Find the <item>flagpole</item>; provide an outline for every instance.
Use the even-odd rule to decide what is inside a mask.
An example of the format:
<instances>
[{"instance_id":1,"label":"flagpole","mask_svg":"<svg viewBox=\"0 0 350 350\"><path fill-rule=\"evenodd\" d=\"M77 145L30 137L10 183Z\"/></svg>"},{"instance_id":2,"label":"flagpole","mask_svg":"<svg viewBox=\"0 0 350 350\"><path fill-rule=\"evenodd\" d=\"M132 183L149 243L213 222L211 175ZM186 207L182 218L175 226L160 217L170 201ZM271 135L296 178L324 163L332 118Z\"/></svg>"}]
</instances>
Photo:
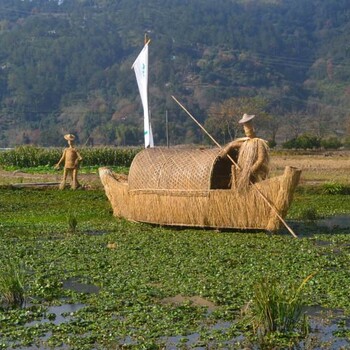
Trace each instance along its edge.
<instances>
[{"instance_id":1,"label":"flagpole","mask_svg":"<svg viewBox=\"0 0 350 350\"><path fill-rule=\"evenodd\" d=\"M151 111L149 107L148 111L149 117L149 125L150 139L150 143L149 147L154 147L153 134L151 126ZM144 46L148 45L151 41L151 39L149 38L147 33L145 31L144 38ZM148 86L147 84L147 88L148 104L148 108L150 104L148 90Z\"/></svg>"},{"instance_id":2,"label":"flagpole","mask_svg":"<svg viewBox=\"0 0 350 350\"><path fill-rule=\"evenodd\" d=\"M166 116L165 114L166 124L166 136L167 148L169 148L169 133L168 118L168 110L166 110Z\"/></svg>"},{"instance_id":3,"label":"flagpole","mask_svg":"<svg viewBox=\"0 0 350 350\"><path fill-rule=\"evenodd\" d=\"M148 97L148 45L150 42L150 40L146 34L144 39L146 42L143 48L136 59L131 68L134 69L138 86L142 104L144 113L144 130L145 148L154 147L153 135L151 127L150 116L149 104Z\"/></svg>"},{"instance_id":4,"label":"flagpole","mask_svg":"<svg viewBox=\"0 0 350 350\"><path fill-rule=\"evenodd\" d=\"M294 238L298 238L294 231L289 227L285 221L278 212L278 211L261 192L256 186L254 183L250 182L250 183L255 189L268 206L274 211L276 215L279 219L284 225ZM172 94L172 97L175 101L195 122L210 138L219 148L223 148L221 146L209 133L195 118L173 95ZM227 156L237 169L240 169L239 165L237 164L231 156L227 155Z\"/></svg>"}]
</instances>

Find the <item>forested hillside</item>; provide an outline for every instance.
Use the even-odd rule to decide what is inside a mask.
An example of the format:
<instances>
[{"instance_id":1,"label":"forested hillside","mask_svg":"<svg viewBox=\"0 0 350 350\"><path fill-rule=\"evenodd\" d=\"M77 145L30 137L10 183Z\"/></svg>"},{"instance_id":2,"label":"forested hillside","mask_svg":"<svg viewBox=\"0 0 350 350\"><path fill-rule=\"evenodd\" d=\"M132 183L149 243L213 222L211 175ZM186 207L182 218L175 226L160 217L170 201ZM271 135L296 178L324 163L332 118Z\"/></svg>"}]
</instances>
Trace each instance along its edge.
<instances>
[{"instance_id":1,"label":"forested hillside","mask_svg":"<svg viewBox=\"0 0 350 350\"><path fill-rule=\"evenodd\" d=\"M261 136L280 143L305 133L324 138L335 136L344 141L350 132L349 108L350 104L350 4L347 0L147 0L0 0L0 148L22 144L63 145L62 135L67 132L76 133L81 144L143 145L142 109L135 78L131 66L143 46L144 32L151 38L149 90L155 145L164 145L166 141L165 115L168 111L170 144L191 143L203 143L207 141L200 130L172 99L171 94L177 97L220 142L227 142L237 134L237 120L243 112L258 114L257 125Z\"/></svg>"}]
</instances>

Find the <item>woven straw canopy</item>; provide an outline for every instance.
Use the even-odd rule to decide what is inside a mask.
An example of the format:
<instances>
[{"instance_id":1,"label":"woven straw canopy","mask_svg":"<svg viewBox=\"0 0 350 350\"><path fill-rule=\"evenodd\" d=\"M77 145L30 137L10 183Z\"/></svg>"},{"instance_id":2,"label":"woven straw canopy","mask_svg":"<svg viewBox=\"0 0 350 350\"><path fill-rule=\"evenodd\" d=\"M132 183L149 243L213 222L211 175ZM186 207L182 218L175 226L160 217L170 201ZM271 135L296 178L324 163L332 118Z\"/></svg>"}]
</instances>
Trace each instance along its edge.
<instances>
[{"instance_id":1,"label":"woven straw canopy","mask_svg":"<svg viewBox=\"0 0 350 350\"><path fill-rule=\"evenodd\" d=\"M227 158L223 159L218 157L220 150L219 148L211 149L180 149L158 148L151 148L144 150L137 154L132 163L129 174L128 181L130 190L200 190L204 191L215 188L229 188L229 184L231 176L231 163Z\"/></svg>"}]
</instances>

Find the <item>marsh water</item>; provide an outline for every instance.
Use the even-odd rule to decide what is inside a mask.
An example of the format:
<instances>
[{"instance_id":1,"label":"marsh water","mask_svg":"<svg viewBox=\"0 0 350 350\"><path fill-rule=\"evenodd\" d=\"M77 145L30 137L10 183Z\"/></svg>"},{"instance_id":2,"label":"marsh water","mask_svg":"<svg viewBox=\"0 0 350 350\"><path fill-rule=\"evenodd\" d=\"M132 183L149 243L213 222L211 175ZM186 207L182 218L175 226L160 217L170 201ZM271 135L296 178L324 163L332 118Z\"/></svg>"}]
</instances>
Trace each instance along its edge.
<instances>
[{"instance_id":1,"label":"marsh water","mask_svg":"<svg viewBox=\"0 0 350 350\"><path fill-rule=\"evenodd\" d=\"M341 331L350 329L350 318L343 314L342 310L336 310L326 309L316 306L314 307L306 307L305 312L309 318L310 332L306 339L299 343L297 348L302 349L312 349L316 350L327 349L331 350L346 349L350 349L350 341L346 338L341 336ZM346 229L350 228L350 215L339 215L333 217L323 218L318 220L306 221L290 221L289 224L299 233L308 235L325 229L329 232L336 229ZM158 339L160 344L165 344L166 350L173 350L186 347L199 350L213 348L219 343L214 339L202 346L200 333L193 333L185 335L163 336ZM45 318L27 323L26 327L34 327L39 324L50 322L57 325L73 321L75 313L85 307L85 304L74 304L66 303L59 306L51 306L47 308L46 315L53 314L52 319ZM94 293L99 293L99 287L91 283L85 283L83 278L78 277L73 277L63 281L63 288L71 290L76 292L89 294ZM220 321L208 328L209 333L215 332L224 333L229 330L233 323L225 321ZM234 348L238 349L237 344L243 344L246 340L244 336L240 335L224 343L220 343L221 348ZM128 336L118 341L119 345L133 346L137 346L137 342L132 338ZM53 349L44 345L39 346L23 347L18 348L30 350L39 349L44 350ZM50 338L51 334L50 332L41 338L43 344ZM195 304L199 301L193 297L182 300L182 302L190 300ZM204 300L202 306L208 307L208 314L213 306L208 304L206 305ZM252 345L246 349L258 350L258 346ZM62 345L59 349L69 349L69 345ZM16 344L10 344L15 347Z\"/></svg>"},{"instance_id":2,"label":"marsh water","mask_svg":"<svg viewBox=\"0 0 350 350\"><path fill-rule=\"evenodd\" d=\"M296 348L300 349L305 349L322 350L326 349L330 350L349 349L350 343L347 339L334 335L342 329L342 325L348 327L350 326L350 318L346 317L341 310L331 310L316 306L314 307L306 307L304 311L309 317L310 332L307 338L299 343ZM201 336L198 332L193 334L162 337L159 338L159 343L165 344L165 349L170 350L176 350L185 346L192 349L203 350L216 347L217 341L213 339L203 347L201 344ZM74 320L74 313L87 305L81 304L64 304L60 306L54 306L48 307L47 312L55 315L55 319L51 321L45 318L39 321L30 322L25 326L33 327L37 324L49 322L53 322L56 326ZM221 348L227 347L227 349L233 348L238 349L237 346L245 344L245 337L240 335L220 344ZM220 321L210 327L209 331L214 331L224 333L232 326L232 322ZM129 336L117 342L121 346L137 346L137 342ZM44 345L39 346L21 347L20 349L32 350L37 349L44 350L53 349ZM252 344L249 348L245 345L244 349L258 350L259 346ZM50 332L41 338L43 343L51 336ZM83 283L80 283L82 289L87 290L91 290L91 285L83 287ZM63 350L69 349L69 345L63 345L59 348Z\"/></svg>"},{"instance_id":3,"label":"marsh water","mask_svg":"<svg viewBox=\"0 0 350 350\"><path fill-rule=\"evenodd\" d=\"M307 237L319 232L321 230L327 233L331 233L336 230L345 230L350 228L350 214L343 214L334 216L308 220L307 219L303 220L287 220L287 224L293 229L297 236ZM287 232L286 228L282 228L282 232Z\"/></svg>"},{"instance_id":4,"label":"marsh water","mask_svg":"<svg viewBox=\"0 0 350 350\"><path fill-rule=\"evenodd\" d=\"M316 224L321 227L326 227L329 229L333 229L338 228L343 229L350 228L350 215L343 214L345 215L339 215L331 217L329 217L317 220Z\"/></svg>"},{"instance_id":5,"label":"marsh water","mask_svg":"<svg viewBox=\"0 0 350 350\"><path fill-rule=\"evenodd\" d=\"M299 349L310 349L317 350L326 349L330 350L349 349L350 343L347 339L335 336L334 333L342 329L338 324L339 320L344 320L343 316L338 314L333 319L329 319L329 314L334 312L319 308L311 308L305 312L310 316L311 331L306 340L299 343ZM158 342L166 344L166 350L175 350L185 346L189 348L200 350L204 350L210 347L215 348L216 340L214 339L208 344L204 346L198 346L200 343L200 333L195 333L184 336L179 336L161 337ZM68 313L70 315L85 306L81 304L66 304L58 307L50 307L48 311L56 314L56 318L53 322L57 325L61 323L68 322L73 316L61 316ZM231 322L218 322L210 328L223 333L231 326ZM227 346L227 349L240 343L244 342L245 339L243 335L236 337L222 345ZM119 342L120 345L138 345L131 337L127 337ZM25 349L31 350L38 349L44 350L51 349L43 345L39 347L30 347ZM41 339L44 341L51 335L48 334ZM258 350L258 347L252 345L250 349ZM64 344L60 349L69 349ZM350 323L350 319L348 317L344 322ZM40 322L46 322L49 320L43 320Z\"/></svg>"}]
</instances>

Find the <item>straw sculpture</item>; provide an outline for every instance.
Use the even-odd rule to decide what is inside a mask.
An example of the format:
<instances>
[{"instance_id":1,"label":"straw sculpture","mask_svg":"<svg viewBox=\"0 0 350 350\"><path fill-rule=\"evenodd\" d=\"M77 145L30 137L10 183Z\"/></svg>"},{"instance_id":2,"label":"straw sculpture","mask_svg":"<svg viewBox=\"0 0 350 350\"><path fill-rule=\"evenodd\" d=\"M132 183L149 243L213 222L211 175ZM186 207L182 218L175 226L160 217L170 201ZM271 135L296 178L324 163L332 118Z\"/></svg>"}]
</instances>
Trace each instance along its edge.
<instances>
[{"instance_id":1,"label":"straw sculpture","mask_svg":"<svg viewBox=\"0 0 350 350\"><path fill-rule=\"evenodd\" d=\"M294 190L299 180L300 170L287 166L284 175L255 183L259 190L274 207L275 211L266 203L258 192L252 186L248 186L246 191L242 192L230 187L232 172L231 162L227 159L219 156L220 148L202 150L196 149L185 150L153 148L144 150L135 157L130 170L128 181L119 179L107 168L99 168L100 177L105 189L106 194L111 203L115 216L137 221L165 225L222 228L256 229L277 230L281 224L276 215L275 209L281 214L285 215L291 202Z\"/></svg>"},{"instance_id":2,"label":"straw sculpture","mask_svg":"<svg viewBox=\"0 0 350 350\"><path fill-rule=\"evenodd\" d=\"M259 182L267 178L269 171L269 157L268 150L269 148L267 143L265 140L258 138L252 138L243 142L240 148L239 153L238 159L237 163L239 168L237 178L237 188L242 190L247 189L250 183L254 183ZM258 167L254 164L259 164L259 167Z\"/></svg>"},{"instance_id":3,"label":"straw sculpture","mask_svg":"<svg viewBox=\"0 0 350 350\"><path fill-rule=\"evenodd\" d=\"M291 228L287 224L283 218L279 213L277 208L271 203L270 203L269 199L265 197L255 184L251 182L251 186L256 190L260 197L264 202L270 208L274 214L279 220L287 229L295 239L297 236ZM256 137L254 129L252 126L251 121L256 115L249 115L245 113L238 123L242 124L247 138L251 139ZM220 145L197 120L173 95L172 97L175 101L186 113L205 133L222 151L220 153L227 151L227 146L223 150ZM231 156L226 153L227 156L230 160L234 166L231 167L232 171L232 180L233 184L236 179L235 175L240 169L236 161ZM233 146L232 143L228 147L229 150ZM300 175L300 170L298 175L295 177L299 179ZM295 189L288 189L291 193ZM297 185L298 180L296 180ZM232 142L235 143L235 141Z\"/></svg>"}]
</instances>

